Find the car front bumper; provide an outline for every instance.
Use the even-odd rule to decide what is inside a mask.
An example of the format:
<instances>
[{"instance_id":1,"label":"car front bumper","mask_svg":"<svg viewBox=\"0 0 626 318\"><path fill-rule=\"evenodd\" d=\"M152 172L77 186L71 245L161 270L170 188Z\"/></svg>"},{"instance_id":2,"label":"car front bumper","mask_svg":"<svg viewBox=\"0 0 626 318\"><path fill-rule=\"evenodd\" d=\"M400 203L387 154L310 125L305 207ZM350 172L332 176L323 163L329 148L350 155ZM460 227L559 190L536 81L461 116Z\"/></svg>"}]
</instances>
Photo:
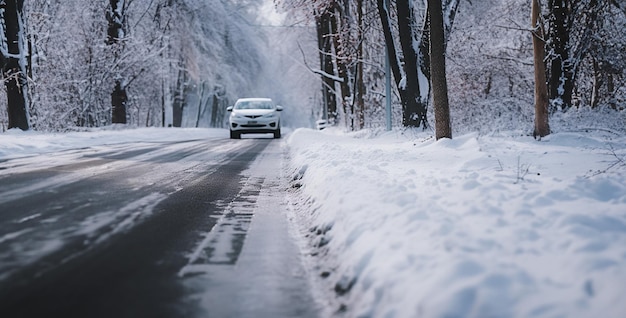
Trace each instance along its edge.
<instances>
[{"instance_id":1,"label":"car front bumper","mask_svg":"<svg viewBox=\"0 0 626 318\"><path fill-rule=\"evenodd\" d=\"M272 133L278 130L280 126L278 118L264 118L260 117L255 119L247 118L230 118L230 130L235 132L246 133Z\"/></svg>"}]
</instances>

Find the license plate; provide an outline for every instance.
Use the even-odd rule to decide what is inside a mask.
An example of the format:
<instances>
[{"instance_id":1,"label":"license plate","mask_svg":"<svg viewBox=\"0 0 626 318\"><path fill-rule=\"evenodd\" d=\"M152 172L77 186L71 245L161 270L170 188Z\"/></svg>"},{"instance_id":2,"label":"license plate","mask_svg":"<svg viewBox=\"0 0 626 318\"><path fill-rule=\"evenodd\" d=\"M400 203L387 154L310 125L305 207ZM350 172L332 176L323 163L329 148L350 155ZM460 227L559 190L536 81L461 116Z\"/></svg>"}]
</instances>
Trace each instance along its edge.
<instances>
[{"instance_id":1,"label":"license plate","mask_svg":"<svg viewBox=\"0 0 626 318\"><path fill-rule=\"evenodd\" d=\"M256 124L259 122L257 121L248 121L248 124Z\"/></svg>"}]
</instances>

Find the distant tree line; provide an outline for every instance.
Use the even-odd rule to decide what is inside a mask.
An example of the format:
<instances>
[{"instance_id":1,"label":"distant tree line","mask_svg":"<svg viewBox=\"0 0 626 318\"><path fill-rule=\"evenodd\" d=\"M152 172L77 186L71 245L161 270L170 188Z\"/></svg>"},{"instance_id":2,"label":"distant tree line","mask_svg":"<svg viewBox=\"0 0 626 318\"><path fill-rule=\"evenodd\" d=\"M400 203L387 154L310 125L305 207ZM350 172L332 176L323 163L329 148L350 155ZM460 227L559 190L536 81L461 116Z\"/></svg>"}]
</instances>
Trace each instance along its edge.
<instances>
[{"instance_id":1,"label":"distant tree line","mask_svg":"<svg viewBox=\"0 0 626 318\"><path fill-rule=\"evenodd\" d=\"M315 65L308 66L319 79L319 105L325 119L353 130L384 126L385 106L385 62L388 54L393 81L393 119L398 126L428 128L437 126L437 100L449 99L451 128L474 131L499 127L521 127L535 120L534 134L539 137L550 133L549 116L577 108L623 110L626 101L626 4L619 0L289 0L274 0L294 18L305 17L312 27L317 49ZM226 105L234 98L251 94L259 84L268 81L259 77L269 63L266 38L251 21L250 12L255 12L262 0L105 0L93 1L71 0L0 0L0 61L5 89L0 91L0 98L8 105L0 110L0 131L10 128L49 130L104 126L114 123L148 126L201 126L220 127L224 122ZM444 69L447 97L434 93L435 80L432 75L432 11L435 7L441 14L443 31L434 37L443 43L443 60L433 61ZM296 49L283 55L298 56Z\"/></svg>"},{"instance_id":2,"label":"distant tree line","mask_svg":"<svg viewBox=\"0 0 626 318\"><path fill-rule=\"evenodd\" d=\"M0 62L2 65L2 75L6 89L8 109L9 126L26 130L30 128L27 106L28 102L26 70L26 60L27 54L25 45L26 41L24 34L23 0L9 0L0 2L0 14L2 19L0 25Z\"/></svg>"},{"instance_id":3,"label":"distant tree line","mask_svg":"<svg viewBox=\"0 0 626 318\"><path fill-rule=\"evenodd\" d=\"M444 52L436 52L452 62L445 67L453 123L474 130L501 120L513 123L517 120L532 122L532 116L536 116L534 134L539 137L550 133L548 115L579 107L606 107L622 112L626 99L626 33L626 6L620 0L446 0L438 1L403 0L279 0L283 7L315 21L319 50L322 103L330 122L343 123L352 130L379 125L383 114L385 52L389 57L394 80L394 103L401 112L394 114L401 126L427 128L437 116L437 108L429 105L438 99L434 92L432 70L432 9L441 13L444 32L435 37L444 44ZM533 17L532 26L527 21L532 11ZM536 95L535 108L529 107Z\"/></svg>"},{"instance_id":4,"label":"distant tree line","mask_svg":"<svg viewBox=\"0 0 626 318\"><path fill-rule=\"evenodd\" d=\"M249 22L248 13L262 1L244 0L234 2L213 0L103 0L95 1L73 0L0 0L0 62L3 67L2 78L6 88L0 94L7 106L0 111L0 131L11 128L47 130L61 130L79 127L97 127L118 123L146 126L222 126L226 114L225 109L230 100L253 89L257 75L263 66L263 36Z\"/></svg>"}]
</instances>

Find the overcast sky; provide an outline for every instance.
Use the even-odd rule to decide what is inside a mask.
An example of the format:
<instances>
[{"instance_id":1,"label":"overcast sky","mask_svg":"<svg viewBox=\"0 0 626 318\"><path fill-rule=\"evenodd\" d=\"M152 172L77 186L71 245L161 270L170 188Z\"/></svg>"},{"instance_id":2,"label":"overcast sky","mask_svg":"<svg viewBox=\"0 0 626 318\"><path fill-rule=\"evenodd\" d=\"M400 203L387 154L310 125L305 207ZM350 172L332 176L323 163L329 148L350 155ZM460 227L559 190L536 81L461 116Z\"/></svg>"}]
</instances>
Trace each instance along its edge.
<instances>
[{"instance_id":1,"label":"overcast sky","mask_svg":"<svg viewBox=\"0 0 626 318\"><path fill-rule=\"evenodd\" d=\"M258 19L260 24L265 25L282 25L285 15L284 13L280 13L276 11L276 7L273 0L264 0L264 4L263 4L259 13Z\"/></svg>"}]
</instances>

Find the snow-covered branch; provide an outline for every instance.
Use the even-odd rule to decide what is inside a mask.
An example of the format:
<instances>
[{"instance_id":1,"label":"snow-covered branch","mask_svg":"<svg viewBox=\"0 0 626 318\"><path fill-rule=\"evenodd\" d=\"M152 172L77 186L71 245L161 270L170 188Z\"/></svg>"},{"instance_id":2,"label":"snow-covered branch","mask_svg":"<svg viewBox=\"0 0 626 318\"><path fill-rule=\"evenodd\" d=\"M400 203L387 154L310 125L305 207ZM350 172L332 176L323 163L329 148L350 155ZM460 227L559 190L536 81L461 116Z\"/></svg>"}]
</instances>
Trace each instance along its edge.
<instances>
[{"instance_id":1,"label":"snow-covered branch","mask_svg":"<svg viewBox=\"0 0 626 318\"><path fill-rule=\"evenodd\" d=\"M306 67L312 72L315 74L331 79L336 82L343 82L344 80L340 77L333 74L329 74L319 69L314 69L310 67L307 61L306 56L299 42L298 44L298 48L299 48L302 55L303 62Z\"/></svg>"}]
</instances>

